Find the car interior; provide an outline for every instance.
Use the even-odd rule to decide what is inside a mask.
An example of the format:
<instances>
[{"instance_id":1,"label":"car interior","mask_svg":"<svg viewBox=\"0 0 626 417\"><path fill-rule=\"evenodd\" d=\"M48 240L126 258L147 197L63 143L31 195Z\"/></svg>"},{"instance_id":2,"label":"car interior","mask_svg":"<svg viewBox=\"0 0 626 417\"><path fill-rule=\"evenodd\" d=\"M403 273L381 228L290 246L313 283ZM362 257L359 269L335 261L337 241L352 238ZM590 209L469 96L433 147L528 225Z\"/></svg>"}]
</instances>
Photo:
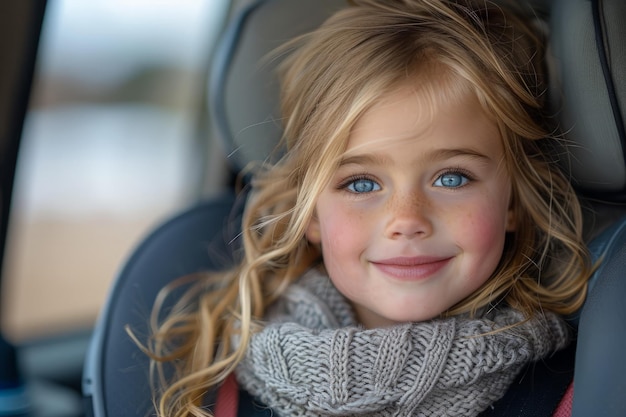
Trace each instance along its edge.
<instances>
[{"instance_id":1,"label":"car interior","mask_svg":"<svg viewBox=\"0 0 626 417\"><path fill-rule=\"evenodd\" d=\"M140 338L147 335L150 309L160 289L175 278L201 271L221 269L231 265L237 257L239 222L246 195L236 186L238 175L252 162L268 159L281 135L275 60L266 60L267 55L286 41L319 25L328 15L347 4L345 0L256 0L236 3L210 62L210 69L206 75L207 109L213 129L207 140L220 149L220 157L211 162L217 170L210 195L160 224L135 246L120 269L93 330L89 333L89 349L75 354L84 357L81 387L83 401L79 410L67 410L65 415L108 417L152 415L152 399L148 382L148 360L124 330L128 324ZM602 260L592 278L584 307L568 320L576 330L577 340L570 348L526 369L505 397L481 415L488 416L551 416L569 387L573 383L572 416L626 416L626 357L626 306L622 299L626 292L626 200L626 28L626 3L620 0L526 0L534 17L542 21L549 35L550 102L561 123L567 144L559 160L583 200L587 241L593 258ZM21 20L12 40L22 37L21 57L8 56L1 62L21 62L20 73L9 80L3 74L0 87L2 127L2 237L6 235L15 160L36 54L37 40L46 2L22 2L27 19ZM25 408L19 364L20 349L0 338L0 415L50 415ZM77 383L58 383L54 381L38 394L49 401L67 398ZM11 23L2 12L0 19Z\"/></svg>"}]
</instances>

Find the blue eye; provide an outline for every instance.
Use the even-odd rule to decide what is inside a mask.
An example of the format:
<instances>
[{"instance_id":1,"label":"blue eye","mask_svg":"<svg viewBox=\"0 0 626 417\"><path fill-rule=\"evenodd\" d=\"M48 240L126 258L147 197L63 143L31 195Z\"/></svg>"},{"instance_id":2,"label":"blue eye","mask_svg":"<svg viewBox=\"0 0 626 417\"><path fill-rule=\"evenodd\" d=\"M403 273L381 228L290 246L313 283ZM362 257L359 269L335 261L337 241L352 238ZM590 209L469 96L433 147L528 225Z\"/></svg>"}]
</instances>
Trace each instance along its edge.
<instances>
[{"instance_id":1,"label":"blue eye","mask_svg":"<svg viewBox=\"0 0 626 417\"><path fill-rule=\"evenodd\" d=\"M368 179L357 179L348 183L345 188L351 192L359 194L364 193L369 193L375 191L379 191L381 188L379 184L372 180Z\"/></svg>"},{"instance_id":2,"label":"blue eye","mask_svg":"<svg viewBox=\"0 0 626 417\"><path fill-rule=\"evenodd\" d=\"M460 173L451 172L443 174L436 179L433 185L437 187L453 188L457 188L466 185L469 181L468 177Z\"/></svg>"}]
</instances>

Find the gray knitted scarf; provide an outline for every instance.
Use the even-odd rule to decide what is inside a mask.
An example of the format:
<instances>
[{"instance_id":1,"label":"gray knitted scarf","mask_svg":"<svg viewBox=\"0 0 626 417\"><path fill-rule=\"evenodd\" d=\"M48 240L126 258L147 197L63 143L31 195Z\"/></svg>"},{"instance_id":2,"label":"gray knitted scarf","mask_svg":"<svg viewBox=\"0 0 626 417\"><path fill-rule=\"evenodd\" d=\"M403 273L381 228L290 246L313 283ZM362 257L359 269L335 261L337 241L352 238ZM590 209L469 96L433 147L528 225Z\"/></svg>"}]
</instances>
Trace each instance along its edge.
<instances>
[{"instance_id":1,"label":"gray knitted scarf","mask_svg":"<svg viewBox=\"0 0 626 417\"><path fill-rule=\"evenodd\" d=\"M269 324L253 336L247 355L235 372L241 386L282 417L301 416L475 416L502 396L524 365L544 357L565 346L569 340L567 325L555 315L549 313L522 323L524 317L515 310L503 307L486 314L479 319L459 317L366 330L358 326L350 306L325 275L312 269L287 291L268 317Z\"/></svg>"}]
</instances>

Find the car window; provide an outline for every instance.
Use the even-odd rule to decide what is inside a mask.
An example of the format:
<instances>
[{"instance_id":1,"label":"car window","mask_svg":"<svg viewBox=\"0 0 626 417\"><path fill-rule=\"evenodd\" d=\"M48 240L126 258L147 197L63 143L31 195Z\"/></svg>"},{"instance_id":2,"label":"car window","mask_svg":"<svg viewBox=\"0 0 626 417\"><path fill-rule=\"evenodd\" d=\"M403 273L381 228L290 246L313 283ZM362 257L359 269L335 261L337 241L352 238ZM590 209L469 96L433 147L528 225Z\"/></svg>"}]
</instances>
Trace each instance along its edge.
<instances>
[{"instance_id":1,"label":"car window","mask_svg":"<svg viewBox=\"0 0 626 417\"><path fill-rule=\"evenodd\" d=\"M20 340L92 325L118 269L132 248L151 227L197 198L205 153L203 143L206 139L199 131L204 116L202 102L210 51L228 11L228 0L184 0L173 2L146 0L57 0L48 3L41 39L36 78L24 130L17 168L3 288L3 327L13 339Z\"/></svg>"}]
</instances>

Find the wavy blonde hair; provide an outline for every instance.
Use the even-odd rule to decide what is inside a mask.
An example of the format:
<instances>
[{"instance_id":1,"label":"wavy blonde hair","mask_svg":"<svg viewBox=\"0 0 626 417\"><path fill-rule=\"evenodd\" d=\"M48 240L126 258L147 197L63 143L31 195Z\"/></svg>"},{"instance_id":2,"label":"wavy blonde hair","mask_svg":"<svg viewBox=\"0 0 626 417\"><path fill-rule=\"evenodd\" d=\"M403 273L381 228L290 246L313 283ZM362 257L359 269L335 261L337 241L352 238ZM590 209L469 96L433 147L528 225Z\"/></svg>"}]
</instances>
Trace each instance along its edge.
<instances>
[{"instance_id":1,"label":"wavy blonde hair","mask_svg":"<svg viewBox=\"0 0 626 417\"><path fill-rule=\"evenodd\" d=\"M153 333L145 349L152 359L156 407L159 417L210 416L201 403L206 392L214 389L231 373L243 357L252 333L259 327L267 307L307 269L320 260L320 251L306 240L305 231L314 211L317 196L329 181L347 145L350 132L359 117L383 95L411 80L428 84L435 103L444 89L467 89L477 96L485 112L498 124L504 146L505 164L512 182L512 202L516 219L516 231L507 237L503 256L493 276L477 291L443 314L473 313L484 306L503 301L531 316L546 309L563 315L575 312L582 304L591 267L583 241L581 208L571 185L547 155L555 136L545 115L544 40L531 20L486 0L357 0L331 17L321 28L292 42L285 49L294 50L284 62L282 76L282 106L286 155L277 163L258 172L253 181L253 192L246 205L242 224L243 258L232 270L189 278L194 282L162 321L152 320ZM161 312L163 299L177 283L163 290L154 307L154 318ZM164 371L166 362L172 365L168 372Z\"/></svg>"}]
</instances>

